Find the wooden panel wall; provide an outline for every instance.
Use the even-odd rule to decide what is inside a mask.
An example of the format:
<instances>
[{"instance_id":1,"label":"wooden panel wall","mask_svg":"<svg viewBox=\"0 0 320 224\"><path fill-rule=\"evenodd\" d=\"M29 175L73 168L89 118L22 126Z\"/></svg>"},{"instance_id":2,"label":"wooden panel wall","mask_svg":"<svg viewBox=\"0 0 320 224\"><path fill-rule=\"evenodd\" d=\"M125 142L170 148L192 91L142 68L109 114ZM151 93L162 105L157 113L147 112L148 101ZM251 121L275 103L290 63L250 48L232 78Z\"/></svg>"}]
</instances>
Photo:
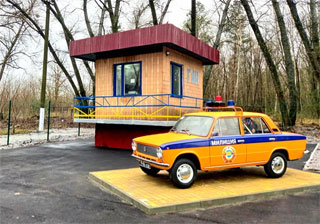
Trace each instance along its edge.
<instances>
[{"instance_id":1,"label":"wooden panel wall","mask_svg":"<svg viewBox=\"0 0 320 224\"><path fill-rule=\"evenodd\" d=\"M166 47L164 47L162 52L143 54L132 56L102 59L96 61L96 96L113 96L113 65L115 64L128 62L141 61L142 63L142 95L163 94L171 94L171 75L170 62L174 62L183 65L183 95L184 95L202 98L203 93L202 88L203 73L202 68L202 62L198 60L186 55ZM143 112L129 108L114 109L116 108L100 109L96 110L96 115L111 114L139 115L150 114L161 108L159 107L149 107L147 108L140 108ZM182 110L174 108L166 108L157 113L159 115L178 115L181 113L192 112L196 110L184 109ZM187 68L198 72L199 76L199 84L195 84L191 83L191 75L189 82L187 79ZM125 105L130 98L128 97L119 97L118 99L110 99L109 102L113 104L117 104L117 100L119 105ZM182 98L182 105L186 105L195 106L195 100ZM160 102L154 99L150 98L140 104L159 104ZM170 104L180 104L180 98L174 98L170 97ZM164 118L147 118L148 120L169 120ZM168 97L160 97L158 98L167 103L168 101ZM143 97L136 97L135 102L139 101ZM168 57L165 53L168 50L170 53ZM198 101L198 105L202 106L202 102ZM116 119L130 119L132 118L122 118L120 117ZM103 103L99 98L96 102ZM134 102L130 102L129 105L133 103ZM145 118L139 118L145 120Z\"/></svg>"}]
</instances>

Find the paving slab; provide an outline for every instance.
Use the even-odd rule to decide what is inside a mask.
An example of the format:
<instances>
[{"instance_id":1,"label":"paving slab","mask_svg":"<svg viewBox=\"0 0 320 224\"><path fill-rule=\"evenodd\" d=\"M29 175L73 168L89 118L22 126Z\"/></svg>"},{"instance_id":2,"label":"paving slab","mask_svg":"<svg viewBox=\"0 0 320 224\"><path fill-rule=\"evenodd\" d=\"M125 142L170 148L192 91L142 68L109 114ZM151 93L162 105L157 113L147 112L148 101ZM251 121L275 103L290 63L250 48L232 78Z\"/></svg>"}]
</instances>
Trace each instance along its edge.
<instances>
[{"instance_id":1,"label":"paving slab","mask_svg":"<svg viewBox=\"0 0 320 224\"><path fill-rule=\"evenodd\" d=\"M287 169L286 173L283 177L275 179L267 178L262 167L249 167L247 168L222 170L210 172L199 172L197 180L191 188L187 189L179 189L173 186L166 171L162 171L155 177L149 176L145 174L138 168L125 169L93 172L89 173L89 178L102 189L106 189L148 214L164 213L190 210L202 208L222 206L251 201L262 200L280 196L308 191L320 191L320 176L319 174L293 169Z\"/></svg>"}]
</instances>

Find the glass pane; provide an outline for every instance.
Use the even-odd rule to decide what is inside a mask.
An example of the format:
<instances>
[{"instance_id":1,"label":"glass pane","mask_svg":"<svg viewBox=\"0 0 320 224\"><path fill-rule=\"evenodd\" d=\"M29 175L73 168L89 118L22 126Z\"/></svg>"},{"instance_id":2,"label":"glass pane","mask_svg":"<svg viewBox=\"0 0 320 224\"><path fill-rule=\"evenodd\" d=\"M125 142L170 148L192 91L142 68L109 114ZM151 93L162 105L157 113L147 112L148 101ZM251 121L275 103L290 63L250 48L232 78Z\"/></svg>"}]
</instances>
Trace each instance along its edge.
<instances>
[{"instance_id":1,"label":"glass pane","mask_svg":"<svg viewBox=\"0 0 320 224\"><path fill-rule=\"evenodd\" d=\"M135 63L133 64L125 64L124 67L124 83L125 87L124 90L125 90L124 94L127 95L137 95L141 94L140 91L140 63Z\"/></svg>"},{"instance_id":2,"label":"glass pane","mask_svg":"<svg viewBox=\"0 0 320 224\"><path fill-rule=\"evenodd\" d=\"M220 122L220 124L219 133L218 131L219 136L227 136L240 135L239 123L238 118L221 118L219 124ZM213 130L216 131L216 130L217 129Z\"/></svg>"},{"instance_id":3,"label":"glass pane","mask_svg":"<svg viewBox=\"0 0 320 224\"><path fill-rule=\"evenodd\" d=\"M116 93L117 97L119 95L121 95L121 75L122 67L121 65L117 65L116 68Z\"/></svg>"},{"instance_id":4,"label":"glass pane","mask_svg":"<svg viewBox=\"0 0 320 224\"><path fill-rule=\"evenodd\" d=\"M173 75L172 73L173 77L173 93L171 94L177 95L181 95L181 67L176 65L171 65L173 66L172 69Z\"/></svg>"},{"instance_id":5,"label":"glass pane","mask_svg":"<svg viewBox=\"0 0 320 224\"><path fill-rule=\"evenodd\" d=\"M247 117L242 119L245 134L258 134L267 133L271 133L270 129L269 129L261 118L253 117Z\"/></svg>"},{"instance_id":6,"label":"glass pane","mask_svg":"<svg viewBox=\"0 0 320 224\"><path fill-rule=\"evenodd\" d=\"M245 134L255 134L262 133L261 124L261 120L260 118L252 117L247 117L242 119L244 131Z\"/></svg>"},{"instance_id":7,"label":"glass pane","mask_svg":"<svg viewBox=\"0 0 320 224\"><path fill-rule=\"evenodd\" d=\"M270 130L262 119L260 119L262 128L262 132L265 133L271 133L271 131Z\"/></svg>"},{"instance_id":8,"label":"glass pane","mask_svg":"<svg viewBox=\"0 0 320 224\"><path fill-rule=\"evenodd\" d=\"M185 116L180 119L172 129L172 130L176 132L189 134L201 136L207 136L210 129L212 125L214 119L212 117L198 116Z\"/></svg>"}]
</instances>

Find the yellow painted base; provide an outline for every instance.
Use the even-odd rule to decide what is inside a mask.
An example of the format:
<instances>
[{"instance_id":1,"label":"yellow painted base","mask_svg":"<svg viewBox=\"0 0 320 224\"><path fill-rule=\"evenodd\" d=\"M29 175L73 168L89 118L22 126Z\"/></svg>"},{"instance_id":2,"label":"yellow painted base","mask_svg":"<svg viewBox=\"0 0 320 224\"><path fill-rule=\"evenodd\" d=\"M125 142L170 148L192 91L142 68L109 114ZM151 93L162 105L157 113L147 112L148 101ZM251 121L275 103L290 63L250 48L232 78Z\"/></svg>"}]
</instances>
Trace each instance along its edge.
<instances>
[{"instance_id":1,"label":"yellow painted base","mask_svg":"<svg viewBox=\"0 0 320 224\"><path fill-rule=\"evenodd\" d=\"M286 173L283 177L276 179L267 178L262 167L250 167L249 168L233 169L209 172L198 172L198 178L192 187L188 189L178 189L173 186L166 171L161 171L157 177L152 177L145 174L138 168L106 171L92 172L89 176L92 180L116 194L135 206L149 214L163 212L169 212L180 211L211 206L215 206L246 201L250 201L269 198L269 197L290 194L300 192L307 190L320 190L320 175L318 174L292 169L288 169Z\"/></svg>"}]
</instances>

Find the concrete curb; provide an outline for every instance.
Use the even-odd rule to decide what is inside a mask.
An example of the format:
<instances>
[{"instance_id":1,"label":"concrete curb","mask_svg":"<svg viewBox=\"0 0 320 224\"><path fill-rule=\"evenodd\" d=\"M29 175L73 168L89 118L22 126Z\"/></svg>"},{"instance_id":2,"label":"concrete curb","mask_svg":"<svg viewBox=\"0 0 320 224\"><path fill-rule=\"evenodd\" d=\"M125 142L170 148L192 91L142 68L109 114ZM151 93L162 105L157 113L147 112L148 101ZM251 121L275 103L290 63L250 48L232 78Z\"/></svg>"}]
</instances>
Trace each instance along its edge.
<instances>
[{"instance_id":1,"label":"concrete curb","mask_svg":"<svg viewBox=\"0 0 320 224\"><path fill-rule=\"evenodd\" d=\"M179 212L191 210L207 208L212 207L217 207L229 205L268 199L283 196L295 194L299 193L320 191L320 185L312 185L300 187L284 189L279 190L275 191L269 191L253 194L249 194L231 197L220 198L216 199L203 200L194 202L178 204L173 204L166 206L156 207L152 207L145 203L142 203L134 197L129 194L106 182L97 177L91 173L89 173L89 180L91 181L103 190L106 190L118 196L127 202L131 204L139 209L149 215L160 213L166 213Z\"/></svg>"}]
</instances>

